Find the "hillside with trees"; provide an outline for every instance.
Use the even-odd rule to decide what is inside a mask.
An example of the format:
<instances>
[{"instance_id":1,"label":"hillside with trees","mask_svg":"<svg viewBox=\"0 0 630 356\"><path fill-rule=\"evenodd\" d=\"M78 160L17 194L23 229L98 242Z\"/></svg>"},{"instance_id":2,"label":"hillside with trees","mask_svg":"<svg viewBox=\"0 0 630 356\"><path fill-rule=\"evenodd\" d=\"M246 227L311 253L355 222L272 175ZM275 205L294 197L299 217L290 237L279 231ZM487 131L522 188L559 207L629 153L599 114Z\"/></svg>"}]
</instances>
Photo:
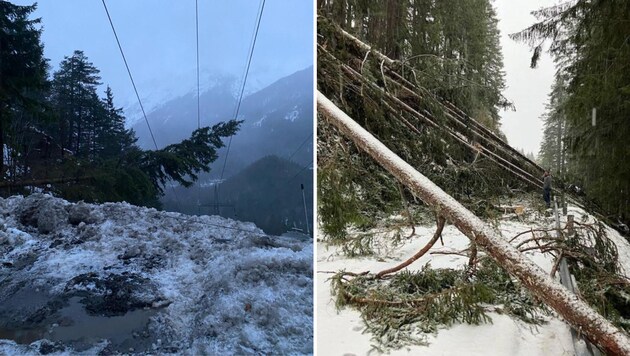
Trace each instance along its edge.
<instances>
[{"instance_id":1,"label":"hillside with trees","mask_svg":"<svg viewBox=\"0 0 630 356\"><path fill-rule=\"evenodd\" d=\"M19 6L4 1L0 3L2 27L0 77L0 147L3 159L0 163L0 190L6 195L43 189L54 192L67 199L92 202L125 201L133 204L158 207L166 182L173 181L188 187L196 180L199 173L209 171L209 165L218 158L217 151L224 146L223 139L236 134L241 122L234 120L195 130L189 138L161 149L143 150L136 145L137 139L134 132L125 128L124 112L115 104L114 94L108 86L104 93L99 93L101 82L100 72L82 51L78 50L63 59L58 68L50 77L48 60L44 58L39 19L29 19L36 6Z\"/></svg>"},{"instance_id":2,"label":"hillside with trees","mask_svg":"<svg viewBox=\"0 0 630 356\"><path fill-rule=\"evenodd\" d=\"M576 186L611 218L629 225L630 221L630 167L627 163L630 159L630 146L628 142L630 127L628 120L630 113L630 73L628 65L630 61L630 4L626 1L590 1L581 0L563 2L557 5L545 8L535 13L539 22L521 32L513 34L512 38L530 45L533 51L531 64L535 67L542 52L547 50L555 61L557 70L554 87L549 99L545 125L545 134L540 151L543 164L551 169L568 184Z\"/></svg>"},{"instance_id":3,"label":"hillside with trees","mask_svg":"<svg viewBox=\"0 0 630 356\"><path fill-rule=\"evenodd\" d=\"M499 111L511 105L501 94L504 84L501 52L495 12L489 1L467 1L460 6L452 6L447 2L422 1L418 2L398 1L368 2L347 0L348 1L321 1L317 28L320 34L318 64L318 89L330 97L339 97L344 111L369 125L371 131L391 147L399 147L402 157L420 168L449 192L481 213L492 203L491 199L521 187L521 183L499 170L492 164L494 156L486 158L479 146L485 136L494 136L505 142L505 137L500 130ZM321 119L318 126L318 164L319 214L323 217L322 228L333 237L342 236L347 226L357 223L361 226L372 226L372 221L359 217L365 213L385 216L396 212L408 202L416 204L415 199L389 179L377 165L343 141L334 139L336 133ZM461 148L458 135L450 136L430 127L434 124L444 124L454 116L463 116L451 124L460 134L472 137L473 150ZM339 35L337 29L346 31L387 56L385 61L366 48L360 49ZM426 113L433 121L416 124L404 111L411 113L401 102L421 105L420 114ZM381 104L388 93L399 97L390 107ZM419 87L422 92L414 93L398 86L400 82ZM397 74L384 73L383 63L396 67ZM461 113L452 114L452 109L443 107L439 101L446 101ZM481 125L488 133L477 132L474 125ZM534 177L538 176L537 168L528 168ZM340 63L351 64L354 74ZM379 87L368 85L366 81L374 82ZM344 204L343 212L335 207ZM492 153L503 148L491 148Z\"/></svg>"}]
</instances>

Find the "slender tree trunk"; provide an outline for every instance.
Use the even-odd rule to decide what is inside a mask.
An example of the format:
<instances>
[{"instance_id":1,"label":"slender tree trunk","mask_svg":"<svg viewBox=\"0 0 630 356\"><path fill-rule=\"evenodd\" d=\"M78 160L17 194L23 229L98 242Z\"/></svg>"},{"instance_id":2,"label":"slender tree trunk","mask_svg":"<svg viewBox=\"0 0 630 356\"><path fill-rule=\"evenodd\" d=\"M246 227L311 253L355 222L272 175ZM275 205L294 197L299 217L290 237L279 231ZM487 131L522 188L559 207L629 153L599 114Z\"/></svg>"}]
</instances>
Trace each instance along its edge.
<instances>
[{"instance_id":1,"label":"slender tree trunk","mask_svg":"<svg viewBox=\"0 0 630 356\"><path fill-rule=\"evenodd\" d=\"M0 101L0 180L2 180L4 176L4 122L5 118L3 116L4 105L2 101ZM3 65L2 56L3 54L2 41L0 38L0 90L4 90L3 87Z\"/></svg>"},{"instance_id":2,"label":"slender tree trunk","mask_svg":"<svg viewBox=\"0 0 630 356\"><path fill-rule=\"evenodd\" d=\"M626 333L615 326L580 299L546 274L542 269L522 254L504 238L497 234L492 227L484 222L390 150L362 127L354 121L322 94L317 92L318 111L345 135L354 141L356 145L367 153L426 203L436 209L440 215L444 216L475 244L483 249L502 267L521 282L524 287L553 309L577 330L581 332L604 350L613 355L630 355L630 339Z\"/></svg>"},{"instance_id":3,"label":"slender tree trunk","mask_svg":"<svg viewBox=\"0 0 630 356\"><path fill-rule=\"evenodd\" d=\"M5 143L4 137L5 133L4 132L4 124L3 109L1 103L0 105L0 180L2 180L4 176L4 141Z\"/></svg>"}]
</instances>

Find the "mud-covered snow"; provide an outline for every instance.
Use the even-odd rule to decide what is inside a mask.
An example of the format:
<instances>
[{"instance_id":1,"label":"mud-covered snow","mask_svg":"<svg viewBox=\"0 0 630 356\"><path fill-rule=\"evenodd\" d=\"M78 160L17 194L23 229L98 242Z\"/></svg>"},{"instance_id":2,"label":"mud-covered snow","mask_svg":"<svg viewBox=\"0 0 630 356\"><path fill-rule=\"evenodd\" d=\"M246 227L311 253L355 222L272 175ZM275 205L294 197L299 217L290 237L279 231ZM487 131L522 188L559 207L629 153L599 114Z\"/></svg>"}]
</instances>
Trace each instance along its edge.
<instances>
[{"instance_id":1,"label":"mud-covered snow","mask_svg":"<svg viewBox=\"0 0 630 356\"><path fill-rule=\"evenodd\" d=\"M125 203L74 204L46 195L0 199L0 354L78 353L99 354L120 353L255 354L312 354L313 314L312 272L313 246L311 242L284 237L268 236L252 224L211 216L194 217L133 206ZM77 320L128 318L147 318L146 324L126 337L113 338L99 337L102 327L97 321L92 337L79 340L53 339L66 328L76 327ZM71 302L78 300L85 311L73 320L64 320L63 310L72 310ZM151 314L133 316L139 309Z\"/></svg>"}]
</instances>

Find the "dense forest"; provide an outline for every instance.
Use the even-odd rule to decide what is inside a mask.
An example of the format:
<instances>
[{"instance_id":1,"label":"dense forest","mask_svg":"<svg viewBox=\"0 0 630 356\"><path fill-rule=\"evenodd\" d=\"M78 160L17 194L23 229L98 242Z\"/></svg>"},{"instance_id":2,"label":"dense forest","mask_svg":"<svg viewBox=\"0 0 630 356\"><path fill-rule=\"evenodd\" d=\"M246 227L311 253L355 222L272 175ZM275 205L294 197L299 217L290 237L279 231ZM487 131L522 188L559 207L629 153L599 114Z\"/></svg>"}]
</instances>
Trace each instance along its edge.
<instances>
[{"instance_id":1,"label":"dense forest","mask_svg":"<svg viewBox=\"0 0 630 356\"><path fill-rule=\"evenodd\" d=\"M576 186L604 209L611 217L618 218L628 224L630 217L630 146L628 140L630 129L628 118L630 114L630 2L621 0L605 1L600 0L592 1L579 0L564 2L535 12L539 22L521 32L511 35L515 39L529 44L533 48L532 67L535 67L542 52L547 49L556 63L557 71L545 118L545 131L540 153L541 162L553 171L555 175Z\"/></svg>"},{"instance_id":2,"label":"dense forest","mask_svg":"<svg viewBox=\"0 0 630 356\"><path fill-rule=\"evenodd\" d=\"M582 193L604 200L586 182L597 182L612 195L627 188L626 168L627 144L621 139L627 130L625 87L619 87L627 73L616 72L607 78L598 72L626 68L628 61L616 55L628 50L627 3L579 1L535 13L543 20L514 38L531 41L536 46L533 63L541 53L540 41L550 40L561 67L548 109L542 159L548 167L586 177L570 190L559 179L554 180L554 189L571 197L565 211L544 208L541 197L543 168L528 155L508 145L500 132L499 111L510 106L501 95L504 85L496 17L490 0L450 1L323 1L319 1L318 33L318 209L322 239L332 251L319 261L322 270L337 269L337 273L319 285L330 290L337 308L349 306L358 311L377 351L440 342L425 336L459 324L479 325L495 320L494 310L517 321L542 326L557 315L577 333L553 339L575 347L583 336L589 354L597 354L596 347L608 354L629 354L627 294L630 289L623 268L630 245L621 235L604 224L610 222ZM512 353L520 346L525 333L505 337ZM489 340L502 336L503 328L495 327ZM591 109L597 105L597 122L591 126ZM599 7L599 20L593 20L590 6ZM577 26L582 15L587 26L572 35ZM615 23L604 30L595 27L599 21ZM342 317L328 316L336 323L352 324ZM466 343L475 344L478 328ZM599 156L579 154L600 149ZM458 353L444 350L444 342L435 353ZM449 334L455 344L463 335ZM605 41L608 32L615 32L611 42ZM611 124L624 127L613 134ZM537 329L535 339L539 344L543 338ZM602 56L586 64L589 55ZM538 353L550 353L547 346Z\"/></svg>"},{"instance_id":3,"label":"dense forest","mask_svg":"<svg viewBox=\"0 0 630 356\"><path fill-rule=\"evenodd\" d=\"M470 145L477 148L475 128L469 117L474 119L490 132L486 134L506 141L500 129L499 111L512 106L500 93L505 87L502 59L496 15L490 0L468 0L455 7L448 2L424 1L319 1L318 34L318 89L328 97L339 98L340 107L367 127L381 140L455 197L464 201L477 212L484 214L491 198L508 193L520 184L477 153L461 145L462 134L472 138ZM323 120L318 120L318 206L323 231L334 239L343 237L350 225L371 227L378 219L366 218L404 212L408 204L419 206L417 199L400 187L376 164L346 141L335 138L338 134ZM385 55L396 72L387 74L383 66L385 61L374 55L350 49L350 42L338 35L339 30L346 31ZM417 116L433 117L436 125L455 125L444 131L437 129L430 123L414 124ZM459 122L445 123L453 118L452 106L466 113ZM399 87L401 81L420 90L413 93ZM405 108L405 104L421 106L416 116ZM388 107L382 103L390 94L396 97ZM461 130L459 134L450 135L451 129ZM354 73L343 66L349 63ZM421 102L413 95L423 95Z\"/></svg>"},{"instance_id":4,"label":"dense forest","mask_svg":"<svg viewBox=\"0 0 630 356\"><path fill-rule=\"evenodd\" d=\"M402 61L422 74L424 87L438 93L500 135L499 109L509 107L510 103L500 94L505 85L496 14L489 0L464 0L453 6L449 1L400 1L396 0L376 1L355 0L333 1L320 1L320 14L376 48L392 59Z\"/></svg>"},{"instance_id":5,"label":"dense forest","mask_svg":"<svg viewBox=\"0 0 630 356\"><path fill-rule=\"evenodd\" d=\"M197 179L197 173L209 170L208 165L218 158L217 150L224 146L222 139L236 134L241 122L233 120L195 130L189 138L161 149L143 150L136 145L137 139L134 132L125 128L125 115L116 105L113 92L108 86L103 93L99 92L102 84L98 69L81 50L77 50L65 57L51 76L41 39L41 20L29 18L37 6L20 6L1 0L0 5L0 137L0 150L3 158L0 162L0 189L4 195L41 190L52 191L69 200L83 200L92 202L123 201L138 205L159 206L166 182L173 181L188 187Z\"/></svg>"}]
</instances>

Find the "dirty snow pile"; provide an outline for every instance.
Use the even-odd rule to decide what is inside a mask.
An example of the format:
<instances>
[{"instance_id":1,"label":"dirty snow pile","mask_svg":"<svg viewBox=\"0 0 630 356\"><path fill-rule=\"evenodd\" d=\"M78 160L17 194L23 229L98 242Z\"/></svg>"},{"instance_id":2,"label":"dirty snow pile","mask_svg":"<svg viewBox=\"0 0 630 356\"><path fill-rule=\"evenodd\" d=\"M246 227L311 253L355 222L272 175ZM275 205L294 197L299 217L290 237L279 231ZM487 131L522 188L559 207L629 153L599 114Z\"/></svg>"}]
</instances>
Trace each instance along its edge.
<instances>
[{"instance_id":1,"label":"dirty snow pile","mask_svg":"<svg viewBox=\"0 0 630 356\"><path fill-rule=\"evenodd\" d=\"M374 345L371 334L367 330L358 310L348 307L337 310L331 293L329 277L335 272L343 270L358 273L368 271L375 273L396 265L412 256L425 245L435 231L435 226L415 226L416 235L402 247L392 248L390 235L385 234L377 235L375 241L375 256L352 258L344 255L340 248L319 243L317 247L317 275L316 279L317 303L317 353L329 355L370 355ZM534 326L498 313L489 313L493 323L479 325L457 324L449 328L439 330L437 334L427 336L428 347L413 345L397 350L389 350L391 355L405 355L412 354L432 356L445 355L479 355L490 356L513 355L519 356L542 355L575 355L569 326L558 317L550 316L546 318L547 323ZM444 245L438 243L426 254L405 269L410 270L420 270L427 262L434 268L461 268L468 263L468 257L455 254L442 254L441 252L460 252L468 247L469 239L453 226L447 224L442 233ZM518 234L531 229L555 227L554 217L542 215L526 208L526 214L520 216L505 213L494 228L508 241ZM630 275L630 243L612 228L607 228L607 235L618 247L620 268ZM553 267L553 258L536 250L526 251L524 255L549 273ZM568 213L585 222L593 223L595 219L580 208L571 206ZM532 234L516 239L514 243L529 238ZM412 229L406 229L402 235L409 236ZM566 216L561 216L563 226L566 222Z\"/></svg>"},{"instance_id":2,"label":"dirty snow pile","mask_svg":"<svg viewBox=\"0 0 630 356\"><path fill-rule=\"evenodd\" d=\"M244 354L312 354L312 242L282 237L268 236L253 225L213 216L189 216L119 203L96 205L81 203L74 204L48 195L36 194L27 197L0 198L0 354L86 353L91 354L131 353ZM64 327L87 331L80 340L62 337ZM111 323L113 331L124 334L104 338L100 332ZM79 306L80 315L63 316L64 312L76 307L73 303ZM81 320L97 320L96 325L81 327ZM134 323L138 324L138 329L122 331Z\"/></svg>"}]
</instances>

